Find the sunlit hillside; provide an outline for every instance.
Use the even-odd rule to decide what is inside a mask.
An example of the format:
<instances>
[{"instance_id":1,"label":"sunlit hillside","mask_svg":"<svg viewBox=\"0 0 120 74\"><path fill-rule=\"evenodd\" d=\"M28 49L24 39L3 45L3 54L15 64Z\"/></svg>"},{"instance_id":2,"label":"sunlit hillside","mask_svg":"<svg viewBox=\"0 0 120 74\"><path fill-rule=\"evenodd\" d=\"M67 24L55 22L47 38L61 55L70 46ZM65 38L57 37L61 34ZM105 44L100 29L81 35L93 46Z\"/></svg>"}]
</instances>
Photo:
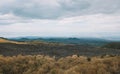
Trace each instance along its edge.
<instances>
[{"instance_id":1,"label":"sunlit hillside","mask_svg":"<svg viewBox=\"0 0 120 74\"><path fill-rule=\"evenodd\" d=\"M11 41L7 39L3 38L0 38L0 43L8 43L21 44L25 44L27 43L23 42Z\"/></svg>"},{"instance_id":2,"label":"sunlit hillside","mask_svg":"<svg viewBox=\"0 0 120 74\"><path fill-rule=\"evenodd\" d=\"M0 38L0 43L5 43L10 42L10 41L3 38Z\"/></svg>"}]
</instances>

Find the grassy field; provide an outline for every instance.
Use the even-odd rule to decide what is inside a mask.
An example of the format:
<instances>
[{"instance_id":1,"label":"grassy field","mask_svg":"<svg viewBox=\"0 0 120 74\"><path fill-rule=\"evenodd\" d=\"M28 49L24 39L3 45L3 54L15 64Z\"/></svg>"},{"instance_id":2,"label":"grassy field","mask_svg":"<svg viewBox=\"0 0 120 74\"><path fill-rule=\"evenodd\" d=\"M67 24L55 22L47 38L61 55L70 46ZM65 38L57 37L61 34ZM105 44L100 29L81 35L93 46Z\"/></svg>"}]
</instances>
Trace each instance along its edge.
<instances>
[{"instance_id":1,"label":"grassy field","mask_svg":"<svg viewBox=\"0 0 120 74\"><path fill-rule=\"evenodd\" d=\"M3 39L0 39L0 74L120 74L120 54L119 43L113 43L107 44L102 47L97 47L86 45L70 44L52 43L42 42L38 41L26 42L20 42L12 41L5 39L1 38Z\"/></svg>"},{"instance_id":2,"label":"grassy field","mask_svg":"<svg viewBox=\"0 0 120 74\"><path fill-rule=\"evenodd\" d=\"M45 56L41 55L35 55L33 56L29 55L25 56L19 55L18 56L14 56L10 57L0 56L0 74L120 74L120 56L112 56L108 55L104 56L91 57L90 59L90 57L80 56L75 55L69 56L62 58L57 59L54 57Z\"/></svg>"}]
</instances>

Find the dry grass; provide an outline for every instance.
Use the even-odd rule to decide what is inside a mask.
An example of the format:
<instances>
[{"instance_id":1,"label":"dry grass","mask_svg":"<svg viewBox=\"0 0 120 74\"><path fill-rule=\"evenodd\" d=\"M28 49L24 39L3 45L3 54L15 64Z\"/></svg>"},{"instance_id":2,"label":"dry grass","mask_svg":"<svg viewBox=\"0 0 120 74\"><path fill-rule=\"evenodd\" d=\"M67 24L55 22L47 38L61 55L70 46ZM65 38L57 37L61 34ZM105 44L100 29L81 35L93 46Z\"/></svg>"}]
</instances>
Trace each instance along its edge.
<instances>
[{"instance_id":1,"label":"dry grass","mask_svg":"<svg viewBox=\"0 0 120 74\"><path fill-rule=\"evenodd\" d=\"M20 42L12 41L0 38L0 43L9 43L20 44L28 44L24 42Z\"/></svg>"},{"instance_id":2,"label":"dry grass","mask_svg":"<svg viewBox=\"0 0 120 74\"><path fill-rule=\"evenodd\" d=\"M75 55L66 57L65 58L61 58L56 60L55 57L44 56L42 55L37 55L33 56L29 55L25 56L19 55L18 56L8 57L0 56L0 74L120 74L120 56L114 56L110 57L112 56L97 57L93 57L89 58L84 56L79 56Z\"/></svg>"}]
</instances>

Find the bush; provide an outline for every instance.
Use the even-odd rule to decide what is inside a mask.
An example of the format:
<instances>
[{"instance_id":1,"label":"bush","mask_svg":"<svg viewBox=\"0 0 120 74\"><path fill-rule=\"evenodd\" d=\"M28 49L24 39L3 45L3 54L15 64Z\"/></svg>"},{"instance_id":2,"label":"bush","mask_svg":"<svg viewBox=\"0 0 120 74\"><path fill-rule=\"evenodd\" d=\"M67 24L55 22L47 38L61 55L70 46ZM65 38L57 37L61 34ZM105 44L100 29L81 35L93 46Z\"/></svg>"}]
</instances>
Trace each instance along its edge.
<instances>
[{"instance_id":1,"label":"bush","mask_svg":"<svg viewBox=\"0 0 120 74\"><path fill-rule=\"evenodd\" d=\"M120 56L116 56L102 57L103 58L99 57L91 57L79 56L75 55L62 58L58 59L56 59L53 57L46 56L42 55L33 55L35 56L25 55L27 56L17 55L19 56L14 56L10 57L0 56L0 74L120 74Z\"/></svg>"}]
</instances>

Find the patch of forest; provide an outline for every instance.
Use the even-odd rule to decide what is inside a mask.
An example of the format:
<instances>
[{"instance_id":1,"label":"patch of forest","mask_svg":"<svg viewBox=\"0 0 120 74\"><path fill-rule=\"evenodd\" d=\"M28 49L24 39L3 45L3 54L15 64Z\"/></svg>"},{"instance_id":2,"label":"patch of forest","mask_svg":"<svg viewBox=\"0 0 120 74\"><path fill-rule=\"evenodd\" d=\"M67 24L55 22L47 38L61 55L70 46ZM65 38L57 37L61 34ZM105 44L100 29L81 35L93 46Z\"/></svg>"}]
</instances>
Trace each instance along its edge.
<instances>
[{"instance_id":1,"label":"patch of forest","mask_svg":"<svg viewBox=\"0 0 120 74\"><path fill-rule=\"evenodd\" d=\"M116 49L120 49L120 42L113 42L103 45L103 48L109 48Z\"/></svg>"},{"instance_id":2,"label":"patch of forest","mask_svg":"<svg viewBox=\"0 0 120 74\"><path fill-rule=\"evenodd\" d=\"M46 55L59 57L63 57L72 55L76 54L77 55L92 56L105 55L105 54L112 55L110 54L115 55L120 55L120 49L111 49L107 48L95 47L89 45L85 45L69 44L65 44L49 43L39 43L33 42L31 43L23 44L7 43L0 43L0 54L3 55L8 56L12 56L20 54L25 55L36 55L41 54Z\"/></svg>"}]
</instances>

